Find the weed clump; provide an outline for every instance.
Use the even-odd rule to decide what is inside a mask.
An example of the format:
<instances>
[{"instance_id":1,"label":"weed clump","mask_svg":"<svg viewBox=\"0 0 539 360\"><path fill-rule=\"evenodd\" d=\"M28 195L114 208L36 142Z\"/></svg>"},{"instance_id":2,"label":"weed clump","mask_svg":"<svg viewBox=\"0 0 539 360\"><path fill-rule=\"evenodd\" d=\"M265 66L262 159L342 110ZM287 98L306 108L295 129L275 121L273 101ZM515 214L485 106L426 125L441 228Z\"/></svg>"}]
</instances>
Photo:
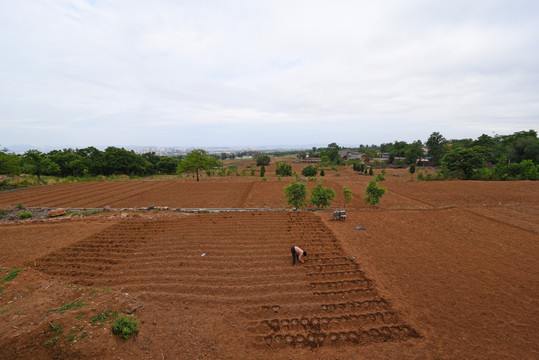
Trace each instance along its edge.
<instances>
[{"instance_id":1,"label":"weed clump","mask_svg":"<svg viewBox=\"0 0 539 360\"><path fill-rule=\"evenodd\" d=\"M19 214L19 219L27 219L32 217L32 213L28 212L23 212Z\"/></svg>"},{"instance_id":2,"label":"weed clump","mask_svg":"<svg viewBox=\"0 0 539 360\"><path fill-rule=\"evenodd\" d=\"M12 280L17 277L19 272L23 270L21 269L15 269L11 271L6 275L6 276L0 279L0 284Z\"/></svg>"},{"instance_id":3,"label":"weed clump","mask_svg":"<svg viewBox=\"0 0 539 360\"><path fill-rule=\"evenodd\" d=\"M113 324L113 333L116 334L125 339L127 339L134 333L138 333L139 331L138 326L137 328L138 322L136 319L127 316L121 315Z\"/></svg>"}]
</instances>

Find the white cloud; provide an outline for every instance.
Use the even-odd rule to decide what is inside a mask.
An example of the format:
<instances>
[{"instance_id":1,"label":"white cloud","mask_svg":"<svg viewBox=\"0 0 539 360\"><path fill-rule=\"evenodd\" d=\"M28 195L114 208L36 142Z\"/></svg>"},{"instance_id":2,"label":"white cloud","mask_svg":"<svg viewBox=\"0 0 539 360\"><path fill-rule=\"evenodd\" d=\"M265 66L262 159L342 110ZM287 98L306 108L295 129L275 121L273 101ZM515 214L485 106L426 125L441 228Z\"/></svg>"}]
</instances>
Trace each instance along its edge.
<instances>
[{"instance_id":1,"label":"white cloud","mask_svg":"<svg viewBox=\"0 0 539 360\"><path fill-rule=\"evenodd\" d=\"M536 22L539 6L533 1L335 1L286 1L260 2L232 1L189 2L161 1L57 1L41 2L0 2L0 65L0 143L35 143L64 146L148 144L206 146L217 145L305 143L377 143L395 140L425 140L432 131L439 131L447 137L476 137L482 133L508 133L537 127L539 111L539 26Z\"/></svg>"}]
</instances>

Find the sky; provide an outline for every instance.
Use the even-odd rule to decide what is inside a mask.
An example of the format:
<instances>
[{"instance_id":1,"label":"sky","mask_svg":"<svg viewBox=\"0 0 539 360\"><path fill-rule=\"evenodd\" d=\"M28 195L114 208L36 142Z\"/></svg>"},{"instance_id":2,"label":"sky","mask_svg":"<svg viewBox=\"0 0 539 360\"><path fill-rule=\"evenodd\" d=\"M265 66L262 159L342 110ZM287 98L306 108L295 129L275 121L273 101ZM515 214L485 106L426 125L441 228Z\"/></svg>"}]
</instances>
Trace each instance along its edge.
<instances>
[{"instance_id":1,"label":"sky","mask_svg":"<svg viewBox=\"0 0 539 360\"><path fill-rule=\"evenodd\" d=\"M503 135L539 127L539 1L533 0L385 0L319 1L271 0L249 1L97 0L0 0L0 147L19 144L64 147L151 145L189 147L250 146L286 146L379 144L396 141L426 141L432 132L438 132L448 139L476 138L482 134Z\"/></svg>"}]
</instances>

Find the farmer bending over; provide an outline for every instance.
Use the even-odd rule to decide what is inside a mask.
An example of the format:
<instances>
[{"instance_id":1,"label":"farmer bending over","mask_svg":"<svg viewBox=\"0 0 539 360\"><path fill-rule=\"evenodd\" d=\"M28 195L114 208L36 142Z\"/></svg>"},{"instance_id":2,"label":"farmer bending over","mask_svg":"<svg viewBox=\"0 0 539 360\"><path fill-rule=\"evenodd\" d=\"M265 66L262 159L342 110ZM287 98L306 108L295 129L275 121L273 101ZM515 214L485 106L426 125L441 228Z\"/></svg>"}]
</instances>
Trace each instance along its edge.
<instances>
[{"instance_id":1,"label":"farmer bending over","mask_svg":"<svg viewBox=\"0 0 539 360\"><path fill-rule=\"evenodd\" d=\"M296 259L301 262L304 263L304 261L302 258L302 256L307 256L307 252L306 252L297 246L292 246L291 249L291 251L293 259L293 266L297 265L296 264Z\"/></svg>"}]
</instances>

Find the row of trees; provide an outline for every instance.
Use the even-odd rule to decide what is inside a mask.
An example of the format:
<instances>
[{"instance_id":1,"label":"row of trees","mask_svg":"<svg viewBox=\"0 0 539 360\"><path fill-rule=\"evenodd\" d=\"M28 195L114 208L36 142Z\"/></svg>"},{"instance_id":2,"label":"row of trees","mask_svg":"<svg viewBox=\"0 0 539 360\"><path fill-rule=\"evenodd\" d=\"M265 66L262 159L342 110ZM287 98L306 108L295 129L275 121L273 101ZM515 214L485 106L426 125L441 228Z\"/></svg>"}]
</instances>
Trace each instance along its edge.
<instances>
[{"instance_id":1,"label":"row of trees","mask_svg":"<svg viewBox=\"0 0 539 360\"><path fill-rule=\"evenodd\" d=\"M305 184L293 180L290 184L284 187L284 193L288 204L298 208L304 207L307 203L315 206L319 209L329 207L336 194L334 189L324 186L320 180L315 187L311 190L311 194L309 200L307 200L307 188ZM376 177L371 180L365 190L365 195L364 202L374 207L376 205L380 202L381 198L385 193L386 189L378 186L378 182L384 179L381 177ZM348 203L353 201L353 196L351 191L348 187L344 186L342 190L344 201L344 206Z\"/></svg>"},{"instance_id":2,"label":"row of trees","mask_svg":"<svg viewBox=\"0 0 539 360\"><path fill-rule=\"evenodd\" d=\"M175 174L181 159L175 157L159 156L154 153L147 153L140 155L122 148L108 147L103 152L94 147L79 149L73 149L55 150L48 153L43 153L37 150L29 150L22 155L8 154L6 149L0 150L0 174L16 175L23 173L39 176L45 175L65 177L72 176L78 177L103 175L107 176L114 175L122 175L140 176L156 174Z\"/></svg>"}]
</instances>

